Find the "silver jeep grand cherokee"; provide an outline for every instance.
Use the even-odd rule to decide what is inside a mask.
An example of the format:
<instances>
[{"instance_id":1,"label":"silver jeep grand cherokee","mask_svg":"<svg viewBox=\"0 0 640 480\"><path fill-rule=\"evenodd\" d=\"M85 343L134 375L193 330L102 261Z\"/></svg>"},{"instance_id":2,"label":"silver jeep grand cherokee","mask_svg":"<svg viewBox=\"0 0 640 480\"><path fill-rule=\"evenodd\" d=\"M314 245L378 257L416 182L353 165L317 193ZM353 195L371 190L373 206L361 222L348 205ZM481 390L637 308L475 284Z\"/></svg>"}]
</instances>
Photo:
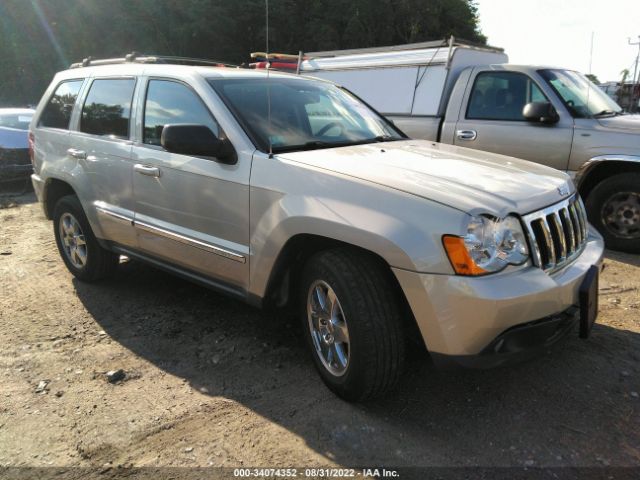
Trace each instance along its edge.
<instances>
[{"instance_id":1,"label":"silver jeep grand cherokee","mask_svg":"<svg viewBox=\"0 0 640 480\"><path fill-rule=\"evenodd\" d=\"M47 217L53 220L55 237L64 263L79 280L96 281L114 272L121 254L141 260L256 305L291 306L299 315L316 367L327 386L343 398L356 401L380 395L394 385L402 371L406 339L418 331L436 363L487 367L529 355L575 329L585 338L596 318L597 278L603 255L603 240L586 221L584 207L570 179L559 171L513 158L424 141L411 140L354 95L330 83L283 74L206 66L159 64L148 58L83 63L57 74L40 103L30 128L34 168L33 183Z\"/></svg>"}]
</instances>

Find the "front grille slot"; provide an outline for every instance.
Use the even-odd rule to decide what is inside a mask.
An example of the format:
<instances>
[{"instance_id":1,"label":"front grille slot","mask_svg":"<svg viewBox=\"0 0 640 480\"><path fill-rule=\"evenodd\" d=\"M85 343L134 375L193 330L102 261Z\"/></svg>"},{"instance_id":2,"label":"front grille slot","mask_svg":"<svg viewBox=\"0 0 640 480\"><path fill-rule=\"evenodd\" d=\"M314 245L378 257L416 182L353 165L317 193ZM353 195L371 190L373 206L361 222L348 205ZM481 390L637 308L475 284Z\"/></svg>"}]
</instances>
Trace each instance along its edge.
<instances>
[{"instance_id":1,"label":"front grille slot","mask_svg":"<svg viewBox=\"0 0 640 480\"><path fill-rule=\"evenodd\" d=\"M559 212L554 212L553 214L547 215L547 222L550 228L552 238L556 255L556 263L560 263L564 261L567 255L566 246L566 241L563 229L562 228L560 222Z\"/></svg>"},{"instance_id":2,"label":"front grille slot","mask_svg":"<svg viewBox=\"0 0 640 480\"><path fill-rule=\"evenodd\" d=\"M546 271L555 271L568 263L580 253L586 244L587 236L587 226L586 213L579 197L576 195L560 203L525 216L523 220L526 225L532 250L534 264Z\"/></svg>"}]
</instances>

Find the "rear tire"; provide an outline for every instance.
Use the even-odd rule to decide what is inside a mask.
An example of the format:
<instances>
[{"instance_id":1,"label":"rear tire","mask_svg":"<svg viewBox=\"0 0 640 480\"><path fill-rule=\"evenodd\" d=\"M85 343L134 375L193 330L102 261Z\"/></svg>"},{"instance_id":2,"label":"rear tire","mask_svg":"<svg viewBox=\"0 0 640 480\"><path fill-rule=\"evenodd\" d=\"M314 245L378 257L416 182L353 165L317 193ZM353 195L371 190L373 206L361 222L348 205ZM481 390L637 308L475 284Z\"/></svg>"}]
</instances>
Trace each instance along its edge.
<instances>
[{"instance_id":1,"label":"rear tire","mask_svg":"<svg viewBox=\"0 0 640 480\"><path fill-rule=\"evenodd\" d=\"M108 277L113 274L119 262L119 255L105 249L101 247L93 233L78 197L74 195L68 195L59 199L54 208L53 220L54 232L57 246L64 263L72 274L80 280L87 282L92 282Z\"/></svg>"},{"instance_id":2,"label":"rear tire","mask_svg":"<svg viewBox=\"0 0 640 480\"><path fill-rule=\"evenodd\" d=\"M335 394L348 401L361 401L381 396L395 386L403 369L405 349L399 294L397 287L392 281L387 267L369 254L353 249L337 249L318 253L308 261L303 271L300 295L300 314L306 338L316 367L323 381ZM332 347L334 354L329 353Z\"/></svg>"},{"instance_id":3,"label":"rear tire","mask_svg":"<svg viewBox=\"0 0 640 480\"><path fill-rule=\"evenodd\" d=\"M597 184L589 194L585 203L589 221L604 237L607 248L632 253L640 253L640 173L622 173L607 178Z\"/></svg>"}]
</instances>

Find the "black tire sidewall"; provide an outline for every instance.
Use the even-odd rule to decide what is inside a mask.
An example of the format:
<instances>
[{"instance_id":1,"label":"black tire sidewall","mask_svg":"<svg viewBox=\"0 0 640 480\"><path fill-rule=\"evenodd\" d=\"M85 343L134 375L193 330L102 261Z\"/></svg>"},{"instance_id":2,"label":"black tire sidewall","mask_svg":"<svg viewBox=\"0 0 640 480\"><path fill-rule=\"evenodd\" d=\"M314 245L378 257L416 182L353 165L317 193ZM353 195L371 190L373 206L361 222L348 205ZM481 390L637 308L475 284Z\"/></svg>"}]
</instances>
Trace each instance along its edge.
<instances>
[{"instance_id":1,"label":"black tire sidewall","mask_svg":"<svg viewBox=\"0 0 640 480\"><path fill-rule=\"evenodd\" d=\"M305 269L302 278L299 301L304 332L305 337L315 365L324 383L333 391L341 397L350 401L359 401L368 384L372 381L368 360L375 355L375 345L368 327L361 320L362 313L357 305L365 300L352 292L340 274L320 262L311 261ZM349 362L346 372L340 376L336 376L329 372L320 359L312 339L307 317L307 298L311 285L318 280L326 282L335 292L345 317L350 336L349 349L350 347Z\"/></svg>"},{"instance_id":2,"label":"black tire sidewall","mask_svg":"<svg viewBox=\"0 0 640 480\"><path fill-rule=\"evenodd\" d=\"M612 176L598 183L589 194L585 202L589 222L598 230L605 240L606 247L615 250L631 253L640 253L640 239L627 239L617 236L604 225L601 219L601 213L602 209L608 200L614 195L620 192L628 191L635 192L640 192L640 173L625 173Z\"/></svg>"},{"instance_id":3,"label":"black tire sidewall","mask_svg":"<svg viewBox=\"0 0 640 480\"><path fill-rule=\"evenodd\" d=\"M55 205L53 218L54 234L59 252L65 264L71 273L79 279L89 281L95 279L98 273L100 257L106 253L99 244L93 232L79 200L75 195L70 195L61 198ZM87 248L87 261L83 268L78 268L71 263L64 249L60 235L60 219L65 213L69 213L75 217L83 231Z\"/></svg>"}]
</instances>

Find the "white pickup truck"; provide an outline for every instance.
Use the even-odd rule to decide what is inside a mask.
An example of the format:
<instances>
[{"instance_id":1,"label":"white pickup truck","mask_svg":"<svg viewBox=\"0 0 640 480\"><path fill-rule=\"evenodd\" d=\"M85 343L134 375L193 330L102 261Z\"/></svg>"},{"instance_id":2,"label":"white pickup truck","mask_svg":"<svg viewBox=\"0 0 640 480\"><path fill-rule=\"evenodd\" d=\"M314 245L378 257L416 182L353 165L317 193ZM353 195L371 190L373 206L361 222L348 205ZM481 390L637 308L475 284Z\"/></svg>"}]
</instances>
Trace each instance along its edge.
<instances>
[{"instance_id":1,"label":"white pickup truck","mask_svg":"<svg viewBox=\"0 0 640 480\"><path fill-rule=\"evenodd\" d=\"M463 44L450 40L381 48L306 53L306 60L299 64L299 73L333 81L353 92L391 120L410 137L445 143L512 156L544 164L567 172L573 177L585 202L590 221L602 234L610 248L640 253L640 115L625 115L618 105L580 73L560 68L507 64L508 57L501 49Z\"/></svg>"}]
</instances>

